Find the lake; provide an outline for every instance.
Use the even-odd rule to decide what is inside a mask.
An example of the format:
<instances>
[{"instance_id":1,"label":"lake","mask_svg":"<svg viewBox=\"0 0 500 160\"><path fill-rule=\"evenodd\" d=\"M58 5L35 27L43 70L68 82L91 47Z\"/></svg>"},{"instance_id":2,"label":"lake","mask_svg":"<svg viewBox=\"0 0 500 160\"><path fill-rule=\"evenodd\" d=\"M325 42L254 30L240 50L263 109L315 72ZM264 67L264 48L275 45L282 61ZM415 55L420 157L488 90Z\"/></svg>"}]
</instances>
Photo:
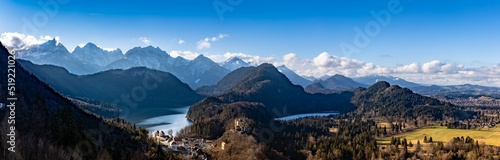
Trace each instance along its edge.
<instances>
[{"instance_id":1,"label":"lake","mask_svg":"<svg viewBox=\"0 0 500 160\"><path fill-rule=\"evenodd\" d=\"M306 117L317 116L326 116L335 115L339 114L335 112L332 112L328 113L311 113L299 114L287 116L285 117L277 118L274 120L293 120Z\"/></svg>"},{"instance_id":2,"label":"lake","mask_svg":"<svg viewBox=\"0 0 500 160\"><path fill-rule=\"evenodd\" d=\"M191 124L186 118L187 111L189 110L189 106L186 107L173 109L171 109L179 114L171 114L154 117L143 120L136 125L138 125L145 128L149 131L151 132L157 130L161 130L165 132L166 132L171 129L173 130L174 135L182 128Z\"/></svg>"},{"instance_id":3,"label":"lake","mask_svg":"<svg viewBox=\"0 0 500 160\"><path fill-rule=\"evenodd\" d=\"M151 132L157 130L161 130L165 132L172 129L174 135L181 129L191 124L186 118L186 116L190 106L179 108L174 109L170 109L174 114L168 114L154 117L145 119L136 124L145 128ZM276 120L294 120L299 118L315 116L323 116L336 115L339 113L333 112L329 112L327 113L309 113L292 115L280 118L276 118Z\"/></svg>"}]
</instances>

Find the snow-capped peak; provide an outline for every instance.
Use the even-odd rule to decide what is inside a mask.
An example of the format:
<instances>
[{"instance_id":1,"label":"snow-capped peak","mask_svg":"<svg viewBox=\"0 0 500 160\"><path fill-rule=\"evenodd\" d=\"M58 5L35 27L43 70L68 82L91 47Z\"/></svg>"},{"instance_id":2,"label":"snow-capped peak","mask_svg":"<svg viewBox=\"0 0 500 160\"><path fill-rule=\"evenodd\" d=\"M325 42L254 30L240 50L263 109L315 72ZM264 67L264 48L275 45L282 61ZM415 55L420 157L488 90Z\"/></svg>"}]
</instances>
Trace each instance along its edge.
<instances>
[{"instance_id":1,"label":"snow-capped peak","mask_svg":"<svg viewBox=\"0 0 500 160\"><path fill-rule=\"evenodd\" d=\"M237 57L231 57L233 58L229 58L225 61L222 63L245 63L243 60Z\"/></svg>"},{"instance_id":2,"label":"snow-capped peak","mask_svg":"<svg viewBox=\"0 0 500 160\"><path fill-rule=\"evenodd\" d=\"M42 58L42 56L53 55L67 55L69 52L66 48L65 46L58 42L59 41L55 38L53 39L48 41L44 43L29 47L22 51L18 52L21 58L33 57L34 58Z\"/></svg>"},{"instance_id":3,"label":"snow-capped peak","mask_svg":"<svg viewBox=\"0 0 500 160\"><path fill-rule=\"evenodd\" d=\"M53 39L39 45L40 48L47 48L60 47L64 47L59 41L58 39L54 38Z\"/></svg>"},{"instance_id":4,"label":"snow-capped peak","mask_svg":"<svg viewBox=\"0 0 500 160\"><path fill-rule=\"evenodd\" d=\"M107 48L101 47L93 43L89 42L86 44L81 44L76 47L75 50L81 49L90 50L101 50L109 52L116 52L114 51L122 53L120 49L118 48Z\"/></svg>"},{"instance_id":5,"label":"snow-capped peak","mask_svg":"<svg viewBox=\"0 0 500 160\"><path fill-rule=\"evenodd\" d=\"M210 59L202 54L198 55L193 61L205 61L209 60L212 61Z\"/></svg>"},{"instance_id":6,"label":"snow-capped peak","mask_svg":"<svg viewBox=\"0 0 500 160\"><path fill-rule=\"evenodd\" d=\"M129 56L148 56L165 57L170 57L170 55L168 55L168 53L160 49L159 47L148 46L146 47L135 47L127 51L126 55Z\"/></svg>"},{"instance_id":7,"label":"snow-capped peak","mask_svg":"<svg viewBox=\"0 0 500 160\"><path fill-rule=\"evenodd\" d=\"M107 51L94 44L90 42L83 46L84 47L77 46L73 52L72 55L74 58L86 64L90 64L97 65L101 67L103 67L123 57L122 51L118 49L113 51Z\"/></svg>"},{"instance_id":8,"label":"snow-capped peak","mask_svg":"<svg viewBox=\"0 0 500 160\"><path fill-rule=\"evenodd\" d=\"M100 48L98 46L93 43L90 42L86 44L83 48Z\"/></svg>"},{"instance_id":9,"label":"snow-capped peak","mask_svg":"<svg viewBox=\"0 0 500 160\"><path fill-rule=\"evenodd\" d=\"M251 66L250 64L237 57L233 57L226 60L227 61L222 62L221 66L227 69L232 71L242 67L246 67Z\"/></svg>"}]
</instances>

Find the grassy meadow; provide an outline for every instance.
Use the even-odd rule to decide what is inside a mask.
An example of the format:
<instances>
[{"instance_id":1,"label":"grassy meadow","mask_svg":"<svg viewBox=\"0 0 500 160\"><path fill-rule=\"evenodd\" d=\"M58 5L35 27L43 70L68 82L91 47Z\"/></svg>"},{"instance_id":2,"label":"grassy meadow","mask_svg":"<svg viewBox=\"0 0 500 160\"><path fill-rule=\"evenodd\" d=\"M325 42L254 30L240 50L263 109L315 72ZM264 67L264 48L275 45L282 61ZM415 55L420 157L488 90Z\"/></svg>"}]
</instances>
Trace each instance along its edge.
<instances>
[{"instance_id":1,"label":"grassy meadow","mask_svg":"<svg viewBox=\"0 0 500 160\"><path fill-rule=\"evenodd\" d=\"M405 138L415 144L416 144L419 139L421 144L423 144L424 137L427 136L427 138L432 137L434 142L441 141L445 143L455 137L462 137L460 136L466 137L468 136L474 139L479 141L479 143L484 142L488 145L500 146L500 127L498 126L494 128L489 129L485 128L478 130L469 130L453 129L449 129L445 126L433 126L427 128L417 129L413 131L392 136L383 138L378 141L379 144L389 144L392 137L398 137Z\"/></svg>"}]
</instances>

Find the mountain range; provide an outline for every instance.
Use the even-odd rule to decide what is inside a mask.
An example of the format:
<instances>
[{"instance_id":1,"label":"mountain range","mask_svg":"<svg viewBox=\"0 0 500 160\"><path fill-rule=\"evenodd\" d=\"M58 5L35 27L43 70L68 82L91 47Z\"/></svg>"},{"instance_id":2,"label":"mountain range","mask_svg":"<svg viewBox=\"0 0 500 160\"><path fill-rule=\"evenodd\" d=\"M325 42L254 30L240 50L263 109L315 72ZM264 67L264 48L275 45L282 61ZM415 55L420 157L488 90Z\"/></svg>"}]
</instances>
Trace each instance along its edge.
<instances>
[{"instance_id":1,"label":"mountain range","mask_svg":"<svg viewBox=\"0 0 500 160\"><path fill-rule=\"evenodd\" d=\"M407 81L401 78L391 76L375 75L370 75L368 76L359 77L357 78L353 78L354 81L367 85L372 85L378 82L383 81L387 82L393 85L396 85L407 88L418 87L422 86L422 85L415 83Z\"/></svg>"},{"instance_id":2,"label":"mountain range","mask_svg":"<svg viewBox=\"0 0 500 160\"><path fill-rule=\"evenodd\" d=\"M221 66L231 71L233 71L239 68L253 66L253 65L249 63L244 61L241 59L237 57L232 57L221 63L220 62L220 66Z\"/></svg>"},{"instance_id":3,"label":"mountain range","mask_svg":"<svg viewBox=\"0 0 500 160\"><path fill-rule=\"evenodd\" d=\"M257 64L246 62L237 57L233 57L219 64L206 57L201 55L192 60L188 60L181 57L173 58L166 52L157 47L136 47L131 49L124 54L120 49L109 51L103 49L92 43L88 43L82 47L77 46L71 54L64 45L53 39L41 44L17 50L17 58L28 60L36 64L49 64L63 67L71 73L79 75L91 74L112 69L128 69L134 67L145 67L171 73L185 83L189 85L193 90L203 86L210 86L214 85L230 72L243 67L256 66ZM285 66L277 66L278 70L287 76L293 84L299 85L307 89L305 90L312 93L327 93L351 89L355 86L366 87L380 81L385 81L395 85L411 89L418 93L426 95L453 94L487 95L496 97L500 96L497 92L500 88L496 87L486 87L474 85L431 86L429 86L407 81L401 78L381 75L371 75L351 79L356 82L365 85L340 83L335 86L324 86L327 82L321 82L310 84L314 81L325 80L332 77L324 76L319 78L300 76Z\"/></svg>"},{"instance_id":4,"label":"mountain range","mask_svg":"<svg viewBox=\"0 0 500 160\"><path fill-rule=\"evenodd\" d=\"M87 65L83 63L85 62L80 61L71 55L64 45L60 43L53 39L41 44L33 46L20 50L16 50L16 59L24 59L29 60L37 64L50 64L63 67L69 70L74 73L85 74L94 73L98 71L98 66Z\"/></svg>"},{"instance_id":5,"label":"mountain range","mask_svg":"<svg viewBox=\"0 0 500 160\"><path fill-rule=\"evenodd\" d=\"M72 53L72 57L73 57L86 65L91 66L96 66L99 68L103 68L107 66L107 65L120 59L124 58L124 56L121 50L117 49L112 51L108 51L101 48L92 43L87 43L84 47L77 46Z\"/></svg>"},{"instance_id":6,"label":"mountain range","mask_svg":"<svg viewBox=\"0 0 500 160\"><path fill-rule=\"evenodd\" d=\"M489 96L497 98L500 98L500 87L492 87L476 85L467 84L459 85L424 85L412 82L407 81L401 78L391 76L375 75L370 75L362 77L353 78L354 81L367 85L371 85L381 81L387 82L391 84L401 86L401 87L410 89L416 93L428 96L447 95L456 95L461 96L465 95L476 96L484 95L485 96Z\"/></svg>"},{"instance_id":7,"label":"mountain range","mask_svg":"<svg viewBox=\"0 0 500 160\"><path fill-rule=\"evenodd\" d=\"M76 75L69 72L65 69L61 67L50 65L37 65L27 61L19 60L19 63L31 73L52 87L63 95L74 98L87 98L117 105L121 111L122 117L132 122L137 122L145 117L159 116L169 113L169 109L182 107L190 105L202 99L202 97L197 94L186 84L181 81L172 74L143 67L136 67L125 70L117 69L109 70L88 75Z\"/></svg>"},{"instance_id":8,"label":"mountain range","mask_svg":"<svg viewBox=\"0 0 500 160\"><path fill-rule=\"evenodd\" d=\"M344 91L360 87L366 87L370 86L356 82L350 78L338 74L324 80L320 79L316 80L306 87L305 86L305 90L309 93L321 93L326 94Z\"/></svg>"},{"instance_id":9,"label":"mountain range","mask_svg":"<svg viewBox=\"0 0 500 160\"><path fill-rule=\"evenodd\" d=\"M107 51L90 42L82 47L77 46L71 54L65 46L53 39L41 44L32 46L25 49L17 50L17 58L28 60L36 64L50 64L66 68L69 72L78 75L82 75L91 74L111 69L128 69L134 67L145 67L171 73L180 79L194 89L204 85L211 85L216 83L230 71L222 67L205 56L201 55L193 60L187 60L181 57L174 58L164 51L159 48L155 48L151 46L145 47L136 47L131 49L124 54L118 49L111 51Z\"/></svg>"}]
</instances>

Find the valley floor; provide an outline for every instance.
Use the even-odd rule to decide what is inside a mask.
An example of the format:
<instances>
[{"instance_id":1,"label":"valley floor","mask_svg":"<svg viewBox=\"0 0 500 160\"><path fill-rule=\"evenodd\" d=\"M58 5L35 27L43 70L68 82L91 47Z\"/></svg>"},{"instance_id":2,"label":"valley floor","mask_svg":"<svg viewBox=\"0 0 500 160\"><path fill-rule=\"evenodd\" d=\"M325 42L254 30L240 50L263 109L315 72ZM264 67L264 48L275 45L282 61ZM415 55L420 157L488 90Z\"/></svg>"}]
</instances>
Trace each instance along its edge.
<instances>
[{"instance_id":1,"label":"valley floor","mask_svg":"<svg viewBox=\"0 0 500 160\"><path fill-rule=\"evenodd\" d=\"M432 126L424 128L420 129L417 129L413 131L391 136L389 137L382 138L378 140L378 144L390 144L391 137L395 137L406 138L410 143L410 140L413 144L417 144L418 139L422 144L425 136L432 137L434 142L440 141L445 143L449 141L455 137L466 137L468 136L474 139L479 141L480 143L483 142L488 145L500 146L500 125L493 128L484 128L476 130L449 129L445 126Z\"/></svg>"}]
</instances>

